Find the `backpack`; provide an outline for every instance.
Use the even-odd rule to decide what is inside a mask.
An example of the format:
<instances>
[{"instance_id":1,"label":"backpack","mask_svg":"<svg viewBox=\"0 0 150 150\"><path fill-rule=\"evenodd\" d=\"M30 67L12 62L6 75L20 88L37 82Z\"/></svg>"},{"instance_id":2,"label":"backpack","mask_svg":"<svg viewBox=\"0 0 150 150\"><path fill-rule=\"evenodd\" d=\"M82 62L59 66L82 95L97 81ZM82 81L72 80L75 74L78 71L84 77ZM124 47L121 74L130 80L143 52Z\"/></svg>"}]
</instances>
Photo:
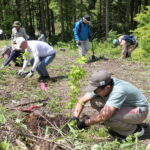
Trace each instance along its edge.
<instances>
[{"instance_id":1,"label":"backpack","mask_svg":"<svg viewBox=\"0 0 150 150\"><path fill-rule=\"evenodd\" d=\"M78 34L81 32L82 26L83 23L81 22L79 22L79 27ZM73 28L73 33L75 28L75 27L78 22L75 22ZM87 24L88 26L89 29L89 24Z\"/></svg>"},{"instance_id":2,"label":"backpack","mask_svg":"<svg viewBox=\"0 0 150 150\"><path fill-rule=\"evenodd\" d=\"M82 22L79 22L79 27L78 34L81 30L82 26ZM76 25L78 22L75 22L73 28L73 32L74 32Z\"/></svg>"},{"instance_id":3,"label":"backpack","mask_svg":"<svg viewBox=\"0 0 150 150\"><path fill-rule=\"evenodd\" d=\"M134 36L130 35L126 35L121 39L124 40L131 44L132 45L136 44L137 42Z\"/></svg>"}]
</instances>

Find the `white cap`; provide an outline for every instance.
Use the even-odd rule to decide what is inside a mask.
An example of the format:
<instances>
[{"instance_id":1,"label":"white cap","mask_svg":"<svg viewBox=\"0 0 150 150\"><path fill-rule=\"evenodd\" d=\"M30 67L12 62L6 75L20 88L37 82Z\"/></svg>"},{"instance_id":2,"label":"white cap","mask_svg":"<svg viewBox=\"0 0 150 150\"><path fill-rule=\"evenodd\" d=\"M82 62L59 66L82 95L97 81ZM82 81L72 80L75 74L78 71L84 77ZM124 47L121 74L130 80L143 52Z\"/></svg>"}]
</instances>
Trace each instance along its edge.
<instances>
[{"instance_id":1,"label":"white cap","mask_svg":"<svg viewBox=\"0 0 150 150\"><path fill-rule=\"evenodd\" d=\"M27 41L22 37L18 37L15 42L16 42L16 46L14 46L18 49L20 49L21 44L25 41Z\"/></svg>"}]
</instances>

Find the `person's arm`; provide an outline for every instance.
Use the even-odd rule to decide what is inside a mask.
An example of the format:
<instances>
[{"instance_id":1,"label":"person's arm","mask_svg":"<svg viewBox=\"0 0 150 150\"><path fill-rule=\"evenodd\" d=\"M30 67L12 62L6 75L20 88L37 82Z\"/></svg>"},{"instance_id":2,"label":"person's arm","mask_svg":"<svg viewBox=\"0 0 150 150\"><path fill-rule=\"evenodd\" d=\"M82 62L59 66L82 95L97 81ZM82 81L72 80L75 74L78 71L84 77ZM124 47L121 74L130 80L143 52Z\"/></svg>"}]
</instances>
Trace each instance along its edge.
<instances>
[{"instance_id":1,"label":"person's arm","mask_svg":"<svg viewBox=\"0 0 150 150\"><path fill-rule=\"evenodd\" d=\"M105 105L101 110L98 115L92 117L92 118L85 120L85 125L88 126L101 122L103 122L107 120L113 115L116 110L116 108L114 107Z\"/></svg>"},{"instance_id":2,"label":"person's arm","mask_svg":"<svg viewBox=\"0 0 150 150\"><path fill-rule=\"evenodd\" d=\"M25 28L22 28L22 30L25 40L28 40L29 38L29 37L26 32Z\"/></svg>"},{"instance_id":3,"label":"person's arm","mask_svg":"<svg viewBox=\"0 0 150 150\"><path fill-rule=\"evenodd\" d=\"M91 100L91 96L88 95L90 94L85 94L84 96L79 99L75 107L73 115L74 117L79 118L80 114L82 111L84 107L85 103L86 103Z\"/></svg>"},{"instance_id":4,"label":"person's arm","mask_svg":"<svg viewBox=\"0 0 150 150\"><path fill-rule=\"evenodd\" d=\"M36 55L34 57L34 63L31 70L34 71L35 71L40 61L39 57L40 56Z\"/></svg>"},{"instance_id":5,"label":"person's arm","mask_svg":"<svg viewBox=\"0 0 150 150\"><path fill-rule=\"evenodd\" d=\"M10 55L3 64L3 66L7 66L13 59L17 53L14 49L10 54Z\"/></svg>"},{"instance_id":6,"label":"person's arm","mask_svg":"<svg viewBox=\"0 0 150 150\"><path fill-rule=\"evenodd\" d=\"M80 24L79 22L75 25L74 32L74 37L76 41L79 41L79 30L80 26L79 28Z\"/></svg>"}]
</instances>

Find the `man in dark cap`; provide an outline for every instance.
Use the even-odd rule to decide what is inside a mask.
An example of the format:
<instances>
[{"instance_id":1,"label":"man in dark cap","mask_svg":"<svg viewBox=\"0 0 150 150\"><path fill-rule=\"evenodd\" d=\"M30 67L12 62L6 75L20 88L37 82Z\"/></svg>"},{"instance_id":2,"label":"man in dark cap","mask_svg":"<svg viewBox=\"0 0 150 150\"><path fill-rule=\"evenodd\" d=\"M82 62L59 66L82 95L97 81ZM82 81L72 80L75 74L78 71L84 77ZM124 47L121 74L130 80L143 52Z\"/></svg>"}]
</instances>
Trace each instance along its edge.
<instances>
[{"instance_id":1,"label":"man in dark cap","mask_svg":"<svg viewBox=\"0 0 150 150\"><path fill-rule=\"evenodd\" d=\"M99 70L101 71L96 72L92 75L90 84L86 87L87 93L81 98L80 98L76 105L73 116L73 120L76 120L77 126L80 129L85 128L97 123L103 123L112 130L109 130L115 137L124 138L127 136L136 132L140 132L139 137L143 135L144 133L144 129L141 125L141 124L146 118L148 114L148 103L146 98L139 89L130 83L113 77L111 77L111 74L104 70ZM87 102L89 101L91 102L91 106L99 112L93 116L89 119L84 120L80 121L79 118L82 111L86 102Z\"/></svg>"},{"instance_id":2,"label":"man in dark cap","mask_svg":"<svg viewBox=\"0 0 150 150\"><path fill-rule=\"evenodd\" d=\"M91 35L91 30L89 25L90 17L91 16L85 15L82 19L75 24L74 31L74 37L78 47L79 51L79 55L81 56L85 56L90 47L89 38Z\"/></svg>"}]
</instances>

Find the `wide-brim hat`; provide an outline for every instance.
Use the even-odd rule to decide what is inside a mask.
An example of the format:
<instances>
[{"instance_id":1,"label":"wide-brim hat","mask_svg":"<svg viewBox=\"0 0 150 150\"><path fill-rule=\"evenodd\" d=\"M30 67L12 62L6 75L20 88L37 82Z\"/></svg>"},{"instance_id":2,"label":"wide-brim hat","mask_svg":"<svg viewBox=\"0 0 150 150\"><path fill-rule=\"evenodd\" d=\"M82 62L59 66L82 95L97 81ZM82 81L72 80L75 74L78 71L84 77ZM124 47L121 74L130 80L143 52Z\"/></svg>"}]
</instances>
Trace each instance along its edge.
<instances>
[{"instance_id":1,"label":"wide-brim hat","mask_svg":"<svg viewBox=\"0 0 150 150\"><path fill-rule=\"evenodd\" d=\"M21 26L21 23L18 21L14 21L13 26L13 27L20 26Z\"/></svg>"}]
</instances>

